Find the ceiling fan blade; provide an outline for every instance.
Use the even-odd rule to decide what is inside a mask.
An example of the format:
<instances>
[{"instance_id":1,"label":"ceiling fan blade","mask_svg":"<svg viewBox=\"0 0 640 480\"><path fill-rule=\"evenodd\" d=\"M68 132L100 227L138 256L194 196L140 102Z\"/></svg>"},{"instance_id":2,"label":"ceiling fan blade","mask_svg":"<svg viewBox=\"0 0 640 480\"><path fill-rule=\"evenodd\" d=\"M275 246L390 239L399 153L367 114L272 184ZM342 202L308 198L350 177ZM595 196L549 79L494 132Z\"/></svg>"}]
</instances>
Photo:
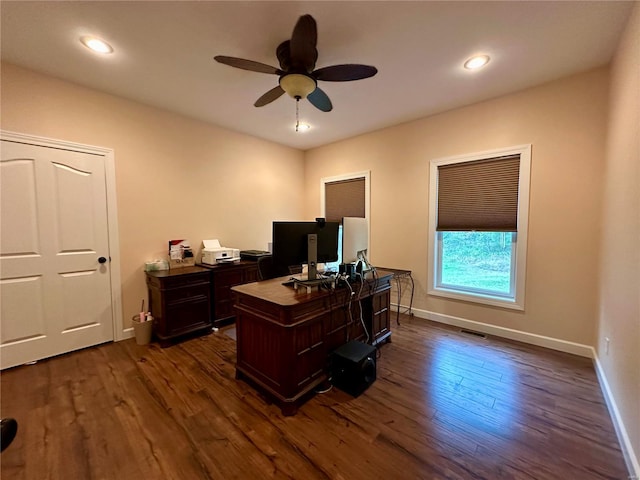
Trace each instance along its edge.
<instances>
[{"instance_id":1,"label":"ceiling fan blade","mask_svg":"<svg viewBox=\"0 0 640 480\"><path fill-rule=\"evenodd\" d=\"M320 110L324 112L328 112L332 110L332 104L329 98L324 91L316 87L316 89L310 94L307 97L310 103Z\"/></svg>"},{"instance_id":2,"label":"ceiling fan blade","mask_svg":"<svg viewBox=\"0 0 640 480\"><path fill-rule=\"evenodd\" d=\"M278 85L261 96L254 104L255 107L261 107L266 105L272 102L278 98L285 93L283 89Z\"/></svg>"},{"instance_id":3,"label":"ceiling fan blade","mask_svg":"<svg viewBox=\"0 0 640 480\"><path fill-rule=\"evenodd\" d=\"M279 61L280 67L282 70L286 72L290 70L291 66L290 45L290 41L286 40L279 45L276 50L276 55Z\"/></svg>"},{"instance_id":4,"label":"ceiling fan blade","mask_svg":"<svg viewBox=\"0 0 640 480\"><path fill-rule=\"evenodd\" d=\"M334 81L338 82L343 81L349 81L358 80L371 77L377 74L378 71L375 67L371 66L355 64L345 64L341 65L337 65L321 68L313 72L312 75L316 80L329 81Z\"/></svg>"},{"instance_id":5,"label":"ceiling fan blade","mask_svg":"<svg viewBox=\"0 0 640 480\"><path fill-rule=\"evenodd\" d=\"M258 62L235 57L223 56L215 56L214 59L220 63L222 63L234 67L251 71L263 73L280 75L284 73L280 69Z\"/></svg>"},{"instance_id":6,"label":"ceiling fan blade","mask_svg":"<svg viewBox=\"0 0 640 480\"><path fill-rule=\"evenodd\" d=\"M294 28L290 44L290 53L291 63L294 69L300 69L309 73L313 71L318 55L316 47L317 41L317 28L316 23L311 15L302 15L299 19Z\"/></svg>"}]
</instances>

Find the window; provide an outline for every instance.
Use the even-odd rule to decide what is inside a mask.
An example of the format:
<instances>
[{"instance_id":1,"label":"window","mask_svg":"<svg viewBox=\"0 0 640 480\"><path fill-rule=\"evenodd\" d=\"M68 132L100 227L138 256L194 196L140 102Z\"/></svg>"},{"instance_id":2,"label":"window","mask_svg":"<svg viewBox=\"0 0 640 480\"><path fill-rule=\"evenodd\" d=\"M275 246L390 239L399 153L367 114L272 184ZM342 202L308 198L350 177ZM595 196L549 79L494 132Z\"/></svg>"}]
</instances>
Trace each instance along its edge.
<instances>
[{"instance_id":1,"label":"window","mask_svg":"<svg viewBox=\"0 0 640 480\"><path fill-rule=\"evenodd\" d=\"M370 173L366 171L331 177L321 178L321 216L325 217L327 221L337 221L342 222L342 217L352 217L369 218L370 192ZM325 266L328 268L337 270L342 260L342 226L340 226L339 239L339 261Z\"/></svg>"},{"instance_id":2,"label":"window","mask_svg":"<svg viewBox=\"0 0 640 480\"><path fill-rule=\"evenodd\" d=\"M456 157L451 157L430 161L430 230L429 234L432 263L428 277L429 294L524 310L524 303L530 162L531 145L526 145Z\"/></svg>"},{"instance_id":3,"label":"window","mask_svg":"<svg viewBox=\"0 0 640 480\"><path fill-rule=\"evenodd\" d=\"M347 177L340 177L336 179L323 179L324 213L323 215L327 221L336 221L341 222L343 217L355 217L366 218L366 178L363 176L351 176Z\"/></svg>"}]
</instances>

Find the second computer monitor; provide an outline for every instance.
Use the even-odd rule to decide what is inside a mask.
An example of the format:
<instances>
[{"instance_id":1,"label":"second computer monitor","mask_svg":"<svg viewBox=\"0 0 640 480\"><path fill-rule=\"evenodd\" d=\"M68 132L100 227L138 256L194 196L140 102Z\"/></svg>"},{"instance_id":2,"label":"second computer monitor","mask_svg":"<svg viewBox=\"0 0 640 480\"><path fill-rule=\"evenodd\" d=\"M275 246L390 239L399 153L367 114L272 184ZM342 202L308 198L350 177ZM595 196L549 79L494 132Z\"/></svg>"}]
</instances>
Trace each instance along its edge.
<instances>
[{"instance_id":1,"label":"second computer monitor","mask_svg":"<svg viewBox=\"0 0 640 480\"><path fill-rule=\"evenodd\" d=\"M368 239L369 235L368 220L365 218L351 217L344 217L342 228L342 263L353 263L366 259L368 248Z\"/></svg>"}]
</instances>

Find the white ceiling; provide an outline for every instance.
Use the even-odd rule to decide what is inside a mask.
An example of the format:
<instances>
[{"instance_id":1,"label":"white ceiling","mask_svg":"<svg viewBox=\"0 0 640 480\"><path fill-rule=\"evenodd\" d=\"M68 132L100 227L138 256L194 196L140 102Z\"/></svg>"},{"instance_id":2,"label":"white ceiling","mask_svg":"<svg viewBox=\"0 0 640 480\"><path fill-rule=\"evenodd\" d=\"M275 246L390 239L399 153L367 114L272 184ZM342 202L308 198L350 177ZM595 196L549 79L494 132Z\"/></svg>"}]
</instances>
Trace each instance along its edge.
<instances>
[{"instance_id":1,"label":"white ceiling","mask_svg":"<svg viewBox=\"0 0 640 480\"><path fill-rule=\"evenodd\" d=\"M3 60L109 93L304 150L363 133L488 99L609 63L634 2L562 1L525 2L319 1L285 2L252 1L140 2L15 2L1 1L1 52ZM285 96L259 109L252 105L263 93L277 85L277 76L231 68L213 61L215 55L235 56L278 66L274 51L279 43L289 38L299 16L308 13L317 20L319 57L315 68L342 63L360 63L376 66L380 72L373 78L352 82L319 82L334 104L333 112L321 113L306 101L300 103L300 118L313 126L305 133L294 133L295 101ZM112 44L116 52L109 56L95 55L78 42L79 36L95 34ZM484 70L471 72L462 69L463 61L477 52L490 55L492 60Z\"/></svg>"}]
</instances>

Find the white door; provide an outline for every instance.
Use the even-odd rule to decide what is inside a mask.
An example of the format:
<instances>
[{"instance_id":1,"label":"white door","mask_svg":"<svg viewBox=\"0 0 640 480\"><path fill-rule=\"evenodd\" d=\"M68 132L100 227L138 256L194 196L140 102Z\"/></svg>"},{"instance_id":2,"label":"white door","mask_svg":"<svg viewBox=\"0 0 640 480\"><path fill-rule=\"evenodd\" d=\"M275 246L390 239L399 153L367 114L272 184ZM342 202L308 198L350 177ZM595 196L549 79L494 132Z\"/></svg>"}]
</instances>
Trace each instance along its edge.
<instances>
[{"instance_id":1,"label":"white door","mask_svg":"<svg viewBox=\"0 0 640 480\"><path fill-rule=\"evenodd\" d=\"M5 368L113 340L113 323L109 269L109 251L104 156L1 140L0 184L0 368Z\"/></svg>"}]
</instances>

